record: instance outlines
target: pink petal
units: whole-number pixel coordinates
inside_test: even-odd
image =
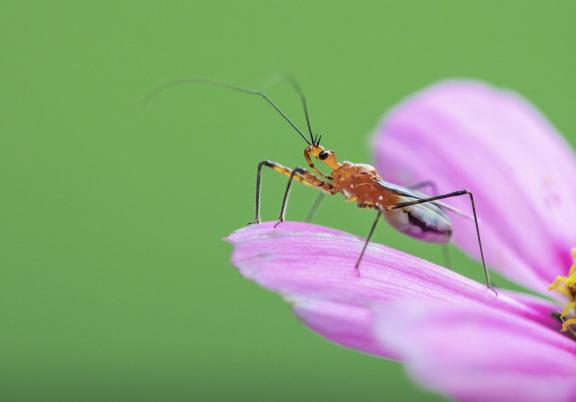
[[[307,326],[324,337],[345,347],[358,350],[367,353],[391,359],[398,359],[397,354],[379,343],[373,334],[374,320],[372,308],[364,306],[357,306],[320,299],[296,299],[291,300],[294,304],[294,312]]]
[[[541,305],[532,299],[532,307],[502,293],[497,296],[483,285],[428,262],[381,245],[370,244],[362,264],[360,278],[355,274],[354,265],[364,241],[347,233],[315,225],[291,222],[285,222],[276,229],[269,223],[248,226],[233,233],[228,239],[234,246],[232,261],[239,269],[241,274],[267,288],[283,295],[294,303],[297,315],[310,327],[329,339],[346,346],[382,356],[394,357],[393,353],[377,344],[372,336],[373,305],[405,298],[432,301],[448,301],[458,303],[471,303],[495,306],[544,325],[558,327],[558,323],[551,318],[547,303]]]
[[[522,303],[537,312],[543,316],[549,316],[551,311],[558,312],[558,305],[551,301],[527,294],[514,291],[506,290],[499,290],[499,292],[508,296]],[[558,327],[553,326],[554,330]]]
[[[375,138],[377,168],[387,180],[406,185],[424,180],[434,180],[442,193],[462,189],[469,189],[475,196],[489,264],[507,276],[539,291],[545,291],[548,285],[557,275],[566,274],[571,262],[570,249],[576,245],[576,192],[573,187],[576,183],[576,160],[573,152],[556,130],[534,107],[517,94],[472,81],[447,81],[423,90],[399,106],[384,119]],[[474,256],[478,257],[478,247],[471,222],[455,216],[455,243]],[[465,211],[470,211],[468,200],[463,197],[448,202]]]
[[[576,401],[576,389],[573,382],[576,377],[576,342],[555,331],[506,311],[487,306],[454,304],[413,302],[407,303],[389,303],[379,311],[377,319],[377,336],[386,347],[394,349],[406,365],[408,371],[415,379],[426,387],[446,394],[458,400],[467,401]]]

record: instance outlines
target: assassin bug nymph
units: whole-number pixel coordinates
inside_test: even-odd
[[[271,160],[263,160],[258,164],[257,171],[255,224],[260,223],[260,196],[262,168],[267,167],[289,178],[283,197],[279,219],[276,226],[285,220],[285,213],[292,183],[295,181],[320,190],[321,194],[313,208],[316,208],[323,195],[334,195],[340,193],[350,202],[356,202],[359,208],[367,208],[376,210],[376,216],[355,265],[356,273],[359,273],[361,261],[381,216],[395,229],[409,236],[427,242],[445,244],[449,243],[452,237],[452,226],[450,218],[445,210],[460,212],[454,208],[441,202],[440,200],[462,196],[468,197],[471,206],[486,286],[492,290],[483,250],[473,194],[466,190],[461,190],[439,195],[429,196],[412,188],[434,184],[430,182],[424,182],[411,188],[403,187],[384,181],[375,168],[370,165],[337,160],[335,152],[320,145],[321,136],[315,136],[312,131],[306,98],[297,82],[291,76],[284,76],[299,96],[304,110],[309,137],[305,135],[287,115],[263,92],[244,88],[217,81],[198,79],[190,79],[173,82],[159,89],[152,96],[170,86],[183,83],[200,83],[222,87],[235,91],[258,96],[265,100],[299,135],[308,144],[304,150],[304,157],[310,170],[301,167],[289,168]],[[315,165],[314,161],[321,163],[331,171],[326,175]]]

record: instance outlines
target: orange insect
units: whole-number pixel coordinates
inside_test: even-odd
[[[267,95],[257,90],[247,89],[216,81],[195,79],[173,82],[159,90],[163,90],[168,86],[183,83],[201,83],[223,87],[228,89],[261,97],[273,107],[280,115],[300,136],[308,144],[304,150],[304,157],[311,171],[301,167],[289,168],[270,160],[261,161],[257,168],[256,204],[255,223],[260,223],[260,196],[262,167],[266,167],[289,177],[283,198],[278,222],[276,226],[285,220],[285,212],[287,207],[291,185],[295,181],[320,190],[321,194],[315,203],[309,216],[313,213],[324,195],[342,194],[348,201],[355,202],[359,208],[367,208],[377,210],[376,216],[365,242],[363,248],[356,261],[355,268],[358,273],[363,256],[379,221],[382,216],[395,229],[409,236],[427,242],[445,244],[450,242],[452,237],[452,222],[445,210],[462,213],[456,209],[439,201],[450,197],[467,196],[471,205],[486,286],[492,289],[484,255],[473,194],[466,190],[455,191],[445,194],[430,196],[413,189],[434,183],[424,182],[411,188],[407,188],[384,181],[375,168],[370,165],[345,161],[339,162],[334,151],[325,148],[320,144],[321,136],[315,136],[312,130],[305,96],[297,82],[288,75],[287,80],[299,95],[304,109],[309,137],[305,135]],[[314,161],[321,163],[331,171],[326,175],[315,166]]]

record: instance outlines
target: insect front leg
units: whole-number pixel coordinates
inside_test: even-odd
[[[285,220],[285,214],[292,184],[293,180],[315,187],[323,192],[323,194],[331,194],[331,191],[333,188],[332,184],[329,183],[320,179],[301,167],[297,167],[292,170],[289,178],[284,194],[278,221],[275,226],[276,227]]]
[[[255,213],[255,219],[253,223],[257,224],[261,222],[260,216],[261,194],[261,186],[262,168],[266,167],[284,175],[290,177],[289,182],[288,191],[292,181],[295,180],[309,186],[322,188],[325,187],[325,183],[311,174],[304,170],[304,173],[300,172],[294,173],[293,169],[284,166],[276,162],[268,160],[264,160],[259,162],[257,167],[256,188]],[[285,191],[283,203],[283,209],[285,209],[285,205],[287,201],[287,196]]]
[[[395,204],[388,207],[390,209],[397,209],[409,206],[426,203],[448,198],[467,195],[469,198],[472,210],[478,244],[479,247],[484,276],[486,286],[495,292],[490,283],[490,279],[485,260],[479,226],[474,198],[472,193],[466,190],[462,190],[422,199]]]

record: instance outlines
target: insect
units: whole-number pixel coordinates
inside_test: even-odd
[[[261,175],[263,167],[269,168],[289,178],[284,193],[277,226],[284,221],[292,183],[297,182],[320,190],[320,196],[316,201],[309,216],[314,212],[324,195],[332,195],[341,194],[347,201],[356,203],[358,208],[376,210],[376,216],[355,264],[355,270],[359,274],[362,260],[378,223],[382,217],[395,229],[416,239],[433,243],[446,244],[451,241],[453,230],[451,220],[446,210],[460,213],[460,211],[440,201],[450,198],[463,196],[469,199],[482,264],[485,283],[488,288],[494,291],[490,283],[490,279],[485,260],[474,198],[472,193],[464,189],[444,194],[430,196],[415,190],[424,186],[434,186],[432,182],[424,182],[410,188],[404,187],[385,181],[371,165],[338,160],[334,151],[321,145],[321,136],[313,134],[306,98],[298,83],[291,76],[285,76],[287,80],[299,95],[304,111],[308,132],[308,136],[264,93],[257,90],[243,88],[217,81],[197,79],[175,81],[160,89],[182,83],[202,83],[261,97],[288,123],[305,142],[304,157],[309,169],[300,167],[290,168],[270,160],[262,160],[257,166],[255,218],[253,223],[257,224],[261,223],[260,214]],[[319,163],[329,170],[329,174],[324,174],[315,163]]]

